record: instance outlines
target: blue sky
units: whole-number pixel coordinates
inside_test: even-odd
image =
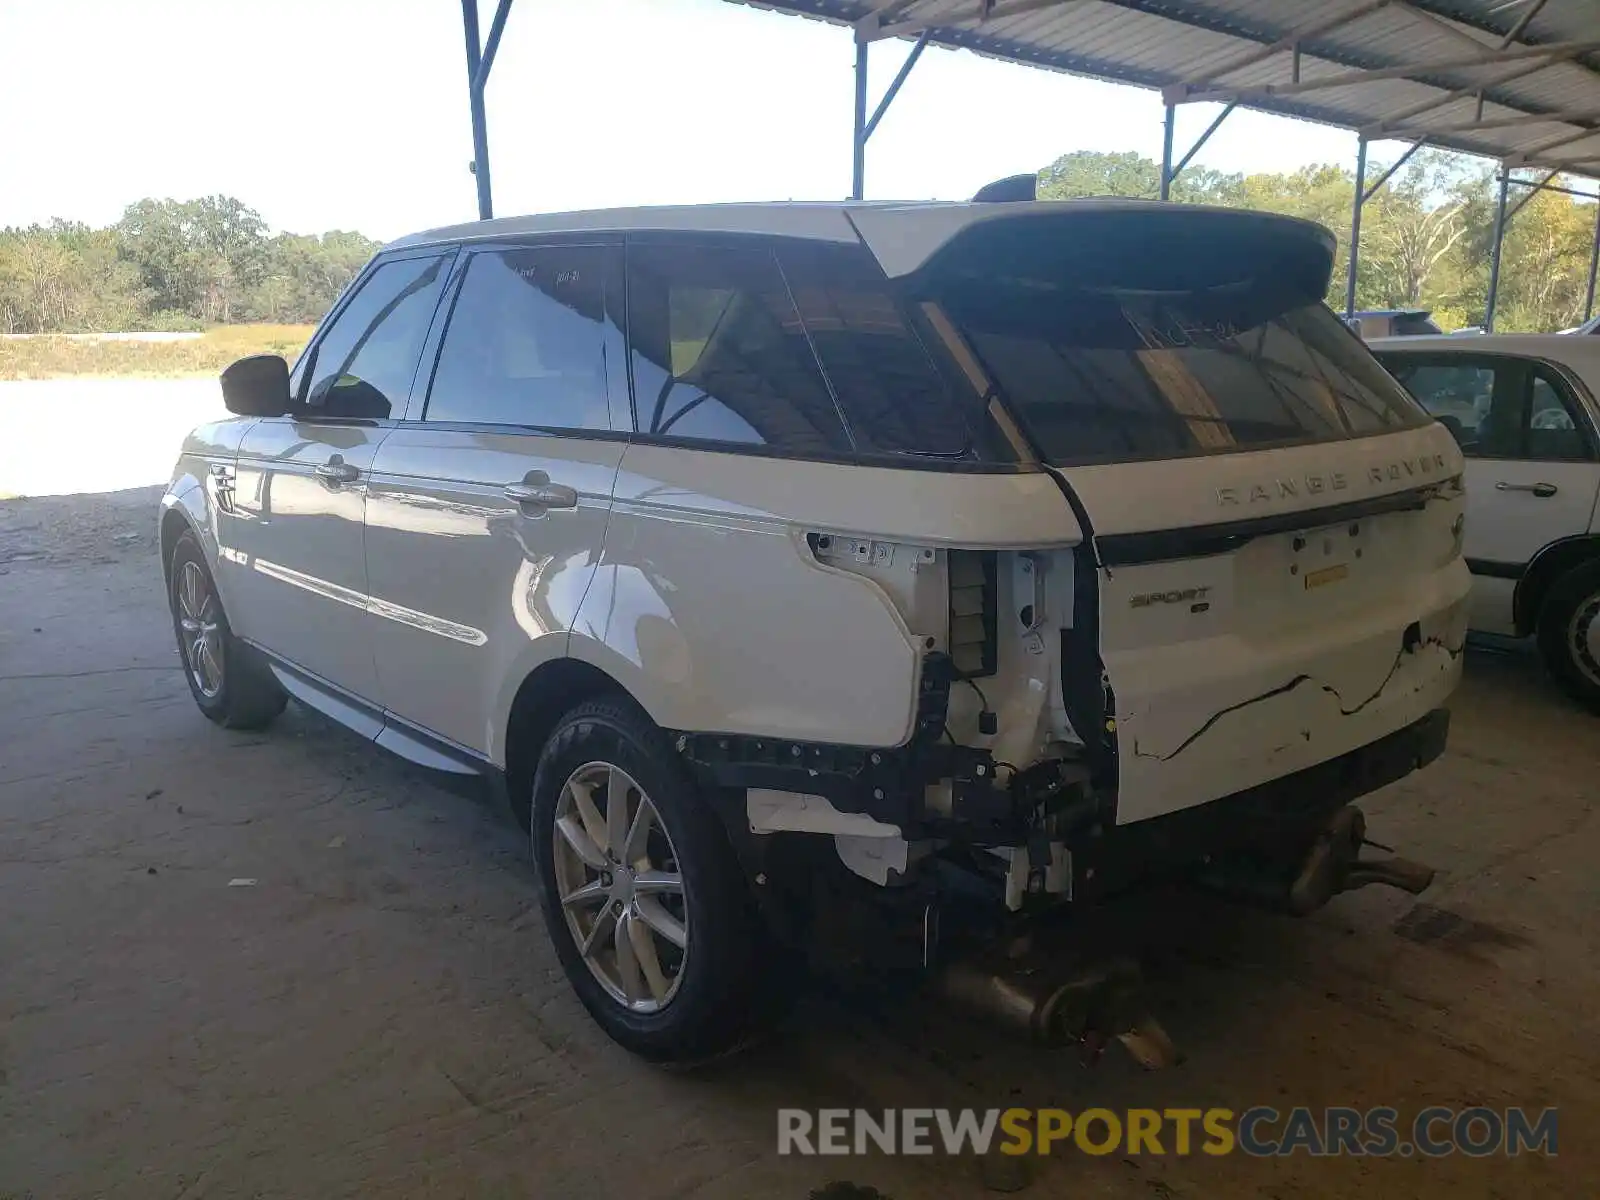
[[[460,7],[455,0],[0,0],[0,109],[8,118],[0,177],[0,226],[63,217],[106,224],[138,197],[231,193],[256,207],[275,228],[306,232],[352,227],[382,238],[475,216]],[[853,46],[848,30],[714,0],[516,0],[488,91],[491,155],[498,213],[655,203],[839,198],[849,192]],[[990,179],[1038,168],[1071,149],[1160,153],[1162,108],[1155,93],[989,61],[966,52],[927,51],[868,147],[868,198],[963,198]],[[1286,170],[1319,160],[1354,164],[1353,133],[1237,111],[1202,152],[1197,163],[1232,171]],[[873,101],[900,65],[905,43],[873,47]],[[1216,109],[1191,105],[1180,110],[1180,148],[1208,124]],[[481,0],[486,30],[494,0]]]

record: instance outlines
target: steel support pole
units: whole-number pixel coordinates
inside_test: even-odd
[[[1368,139],[1363,135],[1358,141],[1358,157],[1355,181],[1348,263],[1345,316],[1347,320],[1352,319],[1355,309],[1362,211],[1365,199],[1365,182],[1368,147]]]
[[[1510,172],[1503,165],[1500,171],[1496,216],[1484,321],[1484,332],[1493,333],[1494,319],[1506,218],[1506,209]]]
[[[1162,200],[1169,200],[1173,191],[1173,135],[1178,129],[1178,106],[1169,103],[1166,107],[1166,122],[1162,129]]]
[[[1176,106],[1168,103],[1165,109],[1163,148],[1159,193],[1159,198],[1163,201],[1169,200],[1172,175]]]
[[[1597,269],[1600,269],[1600,196],[1597,195],[1595,231],[1594,242],[1592,247],[1584,313],[1584,320],[1587,321],[1592,315],[1595,297]]]
[[[855,59],[855,86],[852,187],[851,198],[858,201],[864,199],[864,178],[867,114],[867,75],[869,42],[857,39]]]
[[[1363,204],[1372,198],[1391,177],[1398,172],[1411,157],[1428,142],[1428,138],[1424,136],[1418,140],[1402,154],[1396,162],[1386,169],[1372,185],[1365,190],[1362,200]]]
[[[472,170],[475,176],[480,219],[486,220],[492,218],[492,195],[483,86],[479,78],[481,61],[481,46],[478,21],[477,0],[462,0],[463,20],[466,46],[473,147]]]
[[[499,47],[512,0],[499,0],[481,56],[478,70],[475,75],[475,82],[480,91],[485,88]]]
[[[1167,173],[1169,182],[1176,179],[1204,146],[1210,138],[1237,106],[1229,103],[1219,114],[1182,157]]]

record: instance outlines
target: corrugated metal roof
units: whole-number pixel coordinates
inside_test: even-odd
[[[1510,167],[1535,167],[1600,178],[1600,0],[734,0],[756,7],[854,26],[860,39],[927,37],[927,42],[1048,69],[1162,90],[1168,101],[1225,100],[1258,110],[1349,128],[1374,137],[1413,140],[1502,160]]]

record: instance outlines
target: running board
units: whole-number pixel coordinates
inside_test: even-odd
[[[328,681],[253,644],[277,681],[294,699],[364,738],[424,769],[450,776],[481,777],[490,773],[490,764],[469,751],[412,726],[385,710],[372,706]]]

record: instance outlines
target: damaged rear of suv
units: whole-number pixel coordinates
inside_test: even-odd
[[[820,571],[870,586],[841,589],[827,626],[840,632],[882,619],[916,649],[915,669],[894,674],[843,664],[829,706],[841,723],[839,736],[684,729],[675,744],[707,793],[722,796],[758,894],[834,955],[884,962],[886,931],[927,964],[938,958],[938,914],[986,903],[995,914],[1082,904],[1142,881],[1180,873],[1289,912],[1311,912],[1340,890],[1377,881],[1420,892],[1432,873],[1405,860],[1363,858],[1364,820],[1350,802],[1440,755],[1464,637],[1461,460],[1450,440],[1390,379],[1322,302],[1334,242],[1321,228],[1270,216],[1138,205],[1039,205],[919,214],[955,227],[922,238],[906,211],[865,209],[851,215],[886,277],[881,352],[910,332],[949,390],[973,401],[964,430],[925,431],[917,471],[863,460],[849,480],[848,515],[799,521],[791,575]],[[803,278],[790,283],[798,316],[841,403],[927,403],[920,376],[900,360],[899,396],[865,361],[859,331],[847,371],[836,365],[837,314]],[[839,880],[839,864],[883,892],[873,895]],[[764,571],[760,595],[783,596],[787,585]],[[782,689],[788,668],[776,662],[771,685]],[[883,732],[863,740],[868,713]]]
[[[938,964],[959,928],[991,947],[1018,923],[1160,877],[1185,876],[1298,913],[1369,881],[1422,890],[1430,872],[1399,859],[1366,859],[1358,798],[1440,755],[1464,637],[1461,453],[1323,303],[1335,243],[1321,227],[1271,215],[1129,202],[717,206],[508,219],[420,234],[385,249],[340,302],[297,366],[252,359],[223,376],[232,419],[192,434],[163,504],[162,541],[177,634],[202,711],[235,728],[270,721],[289,693],[419,763],[501,780],[529,830],[546,923],[573,988],[611,1036],[652,1059],[698,1059],[735,1045],[785,977],[775,960]]]

